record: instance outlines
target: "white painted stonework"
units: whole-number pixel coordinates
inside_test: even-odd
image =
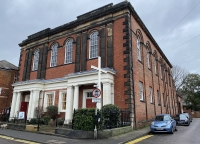
[[[59,90],[58,110],[58,114],[61,112],[65,112],[65,123],[69,123],[72,121],[73,109],[78,109],[79,97],[79,87],[82,85],[93,85],[98,83],[98,73],[95,69],[90,71],[82,72],[70,74],[65,77],[56,79],[46,80],[32,80],[28,81],[20,82],[13,84],[14,90],[11,109],[10,118],[10,119],[14,119],[14,118],[19,111],[20,106],[21,102],[21,93],[29,91],[30,93],[29,97],[25,100],[29,99],[29,104],[28,108],[27,117],[28,120],[35,117],[34,111],[37,106],[38,108],[38,105],[43,106],[44,113],[46,111],[47,101],[47,94],[52,94],[54,95],[53,100],[53,104],[55,103],[55,99],[56,95],[55,90]],[[106,73],[102,73],[101,76],[101,83],[103,86],[104,91],[102,93],[103,95],[101,103],[101,106],[107,104],[114,104],[114,77],[116,73],[115,71],[108,68],[104,68],[108,72]],[[66,110],[62,110],[62,93],[67,93],[66,106]],[[82,108],[86,107],[86,99],[83,98],[83,101]]]

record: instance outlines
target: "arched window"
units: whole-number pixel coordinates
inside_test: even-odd
[[[38,70],[38,66],[39,58],[39,50],[37,49],[34,53],[34,57],[33,68],[32,69],[33,71]]]
[[[57,43],[56,43],[52,45],[51,50],[51,60],[50,67],[52,67],[56,66],[57,62],[57,53],[58,49],[57,51],[58,45]]]
[[[72,61],[72,51],[73,45],[73,41],[74,40],[70,39],[66,42],[65,47],[65,63],[68,64],[66,63],[71,63]]]
[[[93,58],[99,57],[98,56],[98,32],[96,31],[94,32],[90,35],[90,59]]]
[[[140,38],[138,36],[137,40],[137,44],[138,54],[138,60],[142,61],[141,60],[141,49],[140,42]]]

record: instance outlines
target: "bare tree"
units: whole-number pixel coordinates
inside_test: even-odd
[[[184,82],[184,81],[189,73],[188,71],[176,65],[173,65],[172,72],[172,74],[173,82],[176,88],[177,93],[178,92],[182,86]]]
[[[36,107],[34,112],[36,113],[34,113],[36,118],[40,118],[43,112],[43,108],[41,107]]]

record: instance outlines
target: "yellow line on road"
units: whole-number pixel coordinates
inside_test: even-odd
[[[152,137],[154,135],[147,135],[139,138],[126,143],[127,144],[135,144],[148,138]]]
[[[6,139],[19,142],[27,144],[41,144],[39,143],[33,142],[25,140],[20,139],[16,139],[11,137],[0,135],[0,138]]]

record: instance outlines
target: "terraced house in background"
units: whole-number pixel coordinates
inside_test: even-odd
[[[101,68],[108,73],[101,73],[101,88],[102,92],[101,99],[101,106],[108,104],[114,104],[118,106],[123,110],[131,110],[130,117],[132,126],[139,127],[148,122],[157,114],[166,113],[173,115],[177,114],[180,108],[181,99],[176,96],[175,88],[172,81],[171,70],[172,66],[134,9],[130,2],[125,1],[118,4],[109,4],[79,16],[73,21],[52,29],[48,28],[31,35],[19,44],[21,51],[19,65],[19,69],[18,82],[14,84],[13,100],[10,119],[16,116],[18,111],[25,111],[28,120],[35,117],[34,110],[39,105],[43,107],[44,113],[48,105],[57,105],[59,108],[59,117],[64,117],[66,124],[71,122],[72,119],[73,109],[95,107],[96,105],[91,101],[93,87],[98,81],[97,70],[92,69],[90,65],[98,66],[98,56],[101,56]],[[20,108],[23,104],[23,109]]]

